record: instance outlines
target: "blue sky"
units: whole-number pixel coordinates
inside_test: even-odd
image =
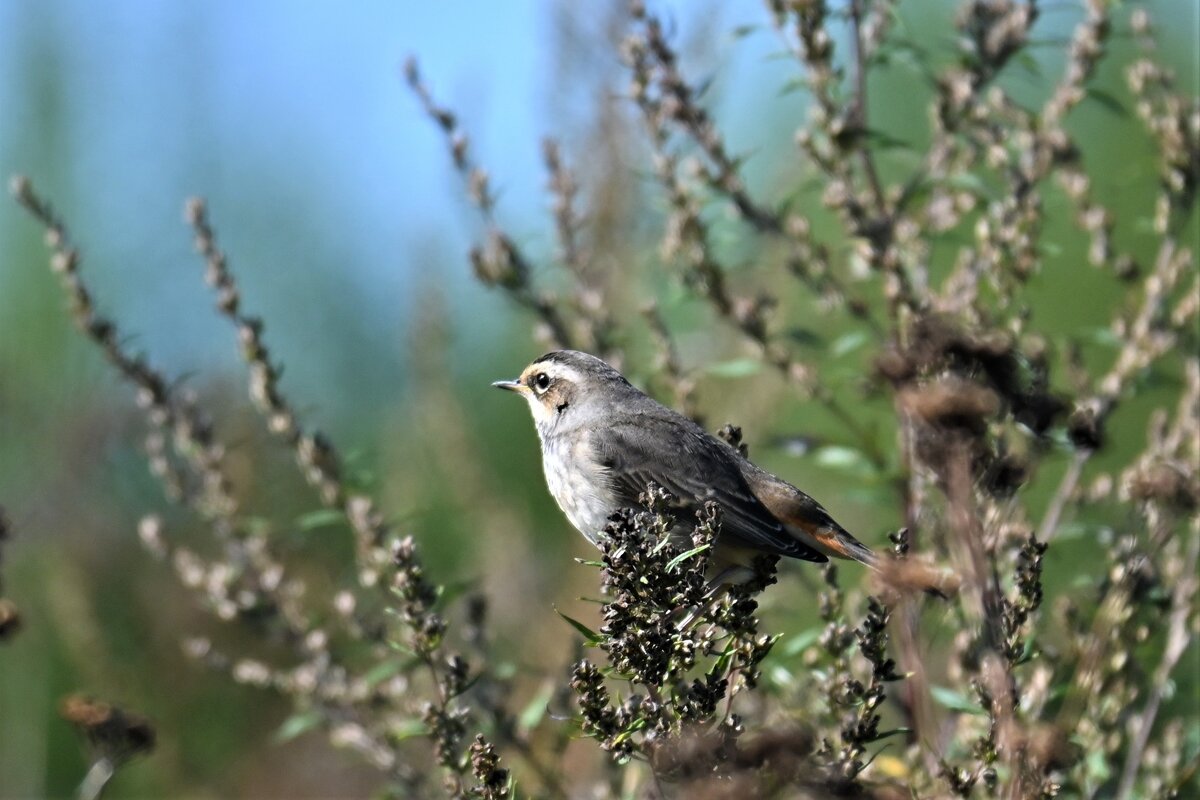
[[[446,100],[460,107],[486,156],[501,153],[515,172],[534,168],[544,105],[539,102],[547,17],[540,2],[472,3],[160,3],[131,0],[101,3],[61,0],[45,3],[7,3],[0,6],[0,29],[8,32],[0,63],[0,108],[30,110],[29,89],[39,84],[28,72],[29,53],[48,52],[59,64],[69,137],[60,150],[70,162],[59,175],[36,175],[48,145],[37,137],[38,115],[8,115],[9,125],[0,125],[0,166],[5,174],[30,170],[44,182],[60,178],[81,187],[103,188],[108,212],[124,217],[131,206],[175,205],[188,193],[209,195],[219,216],[229,193],[242,192],[247,167],[273,172],[287,183],[271,191],[283,202],[291,192],[332,192],[365,229],[384,230],[398,223],[416,230],[455,223],[456,199],[450,185],[444,149],[403,85],[399,66],[408,54],[416,54]]]
[[[375,318],[404,308],[432,263],[450,271],[435,278],[471,303],[479,297],[464,256],[477,225],[450,166],[444,142],[404,85],[400,64],[414,54],[435,94],[457,112],[502,195],[503,221],[534,248],[549,245],[540,139],[562,131],[560,111],[571,102],[570,89],[557,92],[553,0],[406,2],[154,2],[150,0],[18,0],[0,5],[0,174],[29,173],[62,208],[91,261],[94,278],[113,312],[154,341],[186,350],[200,336],[161,336],[206,318],[196,264],[179,217],[184,196],[206,195],[222,240],[256,308],[272,319],[280,310],[313,307],[312,295],[349,289],[348,302]],[[775,97],[793,68],[769,55],[779,47],[773,35],[760,33],[735,42],[728,32],[735,24],[767,22],[763,4],[750,0],[702,5],[677,0],[652,4],[669,17],[711,29],[719,76],[740,93],[721,97],[726,129],[735,152],[754,151],[773,137],[788,147],[788,126],[775,130],[745,111]],[[278,338],[302,348],[316,341],[323,318],[304,319]],[[0,204],[0,235],[37,236],[10,203]],[[775,113],[801,115],[803,101],[796,94],[777,101]],[[1184,4],[1194,20],[1196,5],[1189,0],[1155,2],[1160,17]],[[1046,15],[1068,23],[1079,13],[1069,4],[1048,8]],[[18,266],[0,262],[0,287]],[[754,80],[737,82],[744,69],[755,69]],[[296,276],[321,276],[316,282],[290,281]]]
[[[252,2],[170,3],[145,0],[0,2],[0,174],[27,173],[61,207],[87,257],[91,275],[113,313],[157,343],[186,351],[197,335],[179,335],[204,301],[179,215],[184,196],[206,195],[221,238],[259,311],[304,305],[282,273],[314,276],[362,291],[365,314],[391,313],[412,294],[412,280],[433,262],[455,265],[443,282],[471,294],[465,253],[477,225],[450,165],[444,142],[403,83],[401,64],[413,54],[438,97],[457,112],[502,195],[504,221],[537,245],[550,229],[539,215],[546,207],[540,140],[558,131],[558,103],[571,103],[570,91],[555,93],[554,1],[534,0],[502,2]],[[0,206],[0,231],[37,236],[10,203]],[[0,285],[20,266],[0,263]],[[744,13],[762,20],[762,7],[747,1]]]
[[[546,16],[540,2],[476,3],[242,3],[176,4],[126,0],[101,4],[62,0],[57,2],[0,5],[0,25],[7,33],[1,85],[5,108],[20,107],[19,97],[29,83],[25,54],[51,48],[61,62],[74,133],[86,145],[82,179],[109,178],[108,169],[136,178],[153,171],[161,180],[164,167],[193,155],[178,149],[198,131],[207,138],[198,149],[236,160],[254,157],[287,165],[297,174],[360,187],[401,171],[409,182],[428,186],[445,172],[435,145],[399,77],[399,65],[407,54],[417,54],[450,100],[472,100],[511,109],[504,122],[514,139],[534,127],[544,35]],[[3,162],[7,169],[20,154],[5,146]],[[221,161],[217,161],[213,185],[199,189],[220,190]],[[155,167],[151,170],[125,171],[137,162]]]
[[[192,4],[121,0],[95,4],[82,0],[0,3],[0,107],[19,110],[0,126],[0,168],[5,174],[36,169],[47,143],[37,141],[38,117],[29,115],[29,91],[39,83],[29,72],[29,54],[48,53],[60,67],[70,134],[71,163],[64,177],[90,187],[104,186],[111,208],[191,191],[209,195],[216,206],[231,183],[239,186],[246,161],[277,169],[297,184],[340,193],[365,224],[388,225],[403,211],[403,224],[417,229],[451,223],[458,204],[442,141],[419,112],[399,74],[404,58],[415,54],[437,94],[463,118],[484,162],[493,165],[513,206],[537,207],[542,189],[536,182],[504,180],[504,175],[541,177],[538,142],[555,128],[546,94],[553,83],[553,3],[546,0],[415,2],[221,2]],[[762,17],[758,4],[745,3],[750,14]]]

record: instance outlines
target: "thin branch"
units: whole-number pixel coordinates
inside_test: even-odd
[[[45,229],[47,243],[52,249],[51,268],[57,275],[70,303],[70,314],[78,329],[97,346],[122,377],[136,388],[138,404],[154,430],[173,447],[175,457],[187,465],[201,486],[196,494],[184,497],[190,507],[209,523],[230,564],[236,565],[244,579],[240,582],[215,582],[203,588],[215,609],[227,608],[232,614],[270,617],[289,643],[303,652],[307,621],[284,591],[277,577],[283,571],[263,536],[249,531],[240,515],[233,488],[224,466],[225,447],[217,439],[211,423],[144,356],[129,353],[115,323],[97,312],[91,292],[79,272],[81,257],[60,217],[46,200],[39,196],[28,178],[16,177],[11,184],[14,197]],[[164,485],[170,495],[174,483],[174,472]]]
[[[557,307],[556,298],[551,294],[539,292],[533,287],[530,275],[532,271],[531,261],[499,225],[495,216],[496,198],[491,189],[487,172],[476,164],[472,157],[468,136],[460,129],[456,116],[438,104],[422,79],[416,60],[411,58],[405,63],[405,76],[409,86],[421,103],[425,111],[446,136],[454,165],[466,184],[469,197],[482,216],[487,229],[484,245],[471,248],[470,257],[477,277],[486,285],[500,287],[518,304],[534,312],[545,326],[551,340],[558,346],[573,347],[574,338]]]
[[[1080,448],[1074,451],[1066,471],[1060,481],[1038,528],[1037,539],[1048,544],[1059,532],[1059,523],[1066,506],[1070,503],[1083,472],[1084,466],[1095,451],[1091,449]]]
[[[1136,718],[1136,733],[1129,745],[1116,796],[1117,800],[1125,800],[1131,796],[1148,742],[1172,673],[1193,639],[1189,623],[1194,611],[1193,601],[1200,581],[1197,577],[1197,566],[1200,559],[1200,520],[1193,519],[1183,568],[1172,590],[1165,645],[1160,661],[1154,673],[1149,695],[1144,708]]]
[[[853,104],[849,115],[852,127],[856,130],[859,140],[857,149],[875,201],[876,212],[881,218],[888,217],[886,196],[875,165],[873,156],[867,138],[870,134],[868,116],[868,55],[864,41],[863,30],[863,0],[850,0],[850,15],[853,33],[853,54],[855,65],[855,91]]]

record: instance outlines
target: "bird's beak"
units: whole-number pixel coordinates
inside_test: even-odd
[[[500,380],[492,383],[492,386],[503,389],[520,393],[524,392],[526,389],[525,385],[519,381],[515,380]]]

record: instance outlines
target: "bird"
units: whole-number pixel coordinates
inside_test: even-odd
[[[682,518],[714,500],[721,509],[720,532],[712,553],[710,585],[738,584],[753,577],[755,556],[763,553],[822,563],[836,557],[878,568],[878,556],[841,526],[819,502],[790,483],[756,466],[733,446],[707,432],[693,420],[661,404],[631,384],[619,371],[594,355],[572,350],[555,350],[530,363],[516,379],[496,381],[491,385],[523,395],[529,405],[540,442],[547,488],[571,524],[596,546],[611,517],[622,509],[642,507],[639,497],[653,484],[671,494]]]

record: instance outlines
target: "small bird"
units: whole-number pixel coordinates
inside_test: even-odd
[[[757,467],[729,444],[712,436],[693,421],[651,399],[600,358],[581,352],[562,349],[545,354],[529,365],[516,380],[498,381],[492,385],[526,397],[539,435],[547,487],[573,526],[595,545],[611,516],[623,508],[640,508],[639,495],[654,483],[674,496],[684,521],[711,499],[722,509],[720,534],[713,555],[711,585],[741,583],[753,575],[753,559],[759,552],[824,563],[831,556],[877,566],[877,556],[838,524],[816,500],[785,481]]]

